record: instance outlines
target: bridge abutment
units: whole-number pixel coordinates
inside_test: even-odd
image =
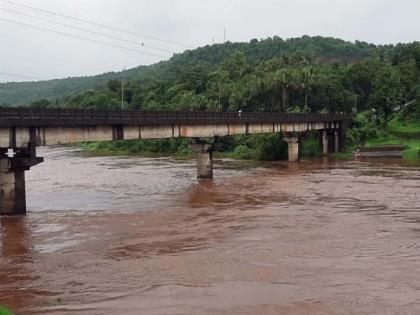
[[[288,143],[288,161],[291,162],[299,162],[301,158],[301,137],[297,134],[286,134],[283,139]]]

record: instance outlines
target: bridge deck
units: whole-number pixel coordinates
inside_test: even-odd
[[[64,126],[84,126],[107,125],[148,125],[187,124],[209,124],[228,123],[232,124],[257,123],[295,123],[340,122],[346,118],[342,115],[338,114],[289,114],[274,112],[244,112],[240,115],[234,112],[173,112],[151,111],[124,111],[65,109],[50,109],[0,108],[0,127],[18,127],[39,126],[43,127]]]

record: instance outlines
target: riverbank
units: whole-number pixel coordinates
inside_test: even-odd
[[[383,145],[404,145],[408,148],[403,152],[403,158],[407,160],[420,160],[420,139],[413,139],[398,137],[392,135],[388,135],[381,138],[369,140],[366,144],[366,146],[371,147]]]
[[[397,115],[394,119],[389,122],[381,133],[376,137],[368,140],[366,143],[367,146],[390,145],[404,145],[408,148],[403,152],[403,158],[409,160],[416,160],[420,159],[420,122],[412,119],[403,120],[402,115]]]
[[[371,111],[364,112],[357,115],[354,119],[354,124],[353,128],[348,130],[345,155],[351,155],[358,146],[363,146],[372,147],[386,145],[403,145],[407,148],[403,154],[403,159],[413,161],[420,160],[420,121],[418,111],[419,111],[417,103],[413,103],[397,113],[386,123],[382,121]]]

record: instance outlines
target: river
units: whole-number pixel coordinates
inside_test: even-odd
[[[27,173],[27,191],[28,213],[26,217],[0,218],[0,305],[7,305],[19,315],[120,314],[128,315],[199,314],[233,315],[240,314],[420,314],[420,165],[411,165],[392,159],[303,161],[300,165],[281,162],[265,163],[216,160],[215,181],[196,182],[195,161],[179,161],[169,158],[161,158],[93,156],[76,149],[58,147],[42,149],[38,154],[45,157],[45,162]]]

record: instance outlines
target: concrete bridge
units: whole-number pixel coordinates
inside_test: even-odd
[[[248,134],[281,133],[288,144],[289,162],[299,162],[302,136],[311,131],[319,131],[320,143],[324,154],[340,151],[346,122],[344,116],[333,114],[304,114],[258,113],[168,112],[118,111],[21,109],[5,108],[0,110],[0,215],[26,214],[25,179],[24,172],[43,161],[42,157],[36,157],[36,147],[91,141],[106,141],[136,139],[157,139],[181,137],[189,137],[191,147],[198,153],[197,164],[197,178],[202,179],[211,179],[213,175],[213,165],[212,156],[217,146],[217,138],[226,136]]]

